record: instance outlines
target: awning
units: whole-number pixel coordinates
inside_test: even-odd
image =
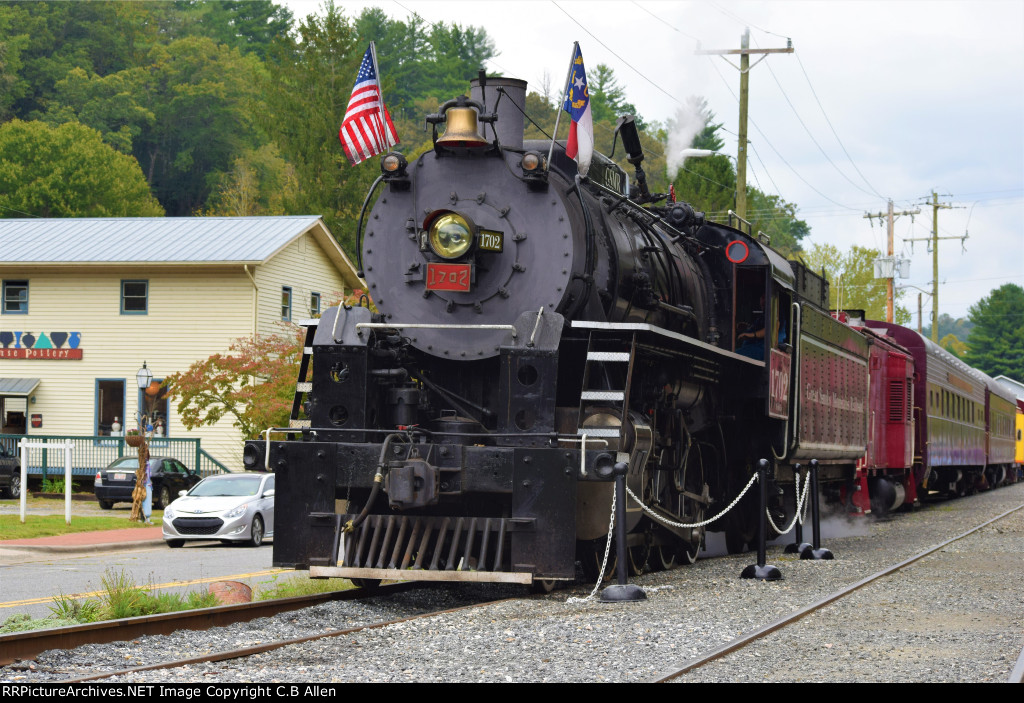
[[[41,380],[37,378],[0,378],[0,396],[11,397],[28,397],[35,389]]]

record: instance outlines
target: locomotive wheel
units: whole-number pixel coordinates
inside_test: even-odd
[[[676,555],[677,551],[673,545],[658,545],[651,550],[650,563],[653,570],[669,570],[675,567],[677,562]]]
[[[649,540],[645,539],[645,544],[627,548],[628,560],[627,564],[629,574],[635,576],[641,575],[645,570],[652,550]],[[608,560],[611,561],[611,555]]]
[[[377,590],[381,582],[381,579],[359,578],[350,579],[353,585],[369,593]]]
[[[551,579],[535,579],[532,583],[530,589],[532,593],[539,594],[544,594],[551,593],[558,586],[558,581]]]
[[[689,565],[694,563],[697,561],[700,549],[700,544],[693,545],[686,543],[679,551],[679,563],[683,565]]]
[[[605,545],[604,538],[590,541],[579,543],[579,558],[585,578],[589,582],[596,582],[601,576],[601,567],[604,555]],[[617,558],[614,540],[612,545],[604,575],[603,582],[610,581],[616,577],[617,567]]]

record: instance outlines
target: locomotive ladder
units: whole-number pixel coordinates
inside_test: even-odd
[[[319,319],[308,319],[300,323],[306,330],[297,384],[290,416],[289,427],[294,428],[310,428],[310,419],[298,419],[302,404],[303,396],[312,391],[312,382],[306,380],[309,370],[313,349],[313,342]]]
[[[584,370],[577,428],[577,436],[585,435],[590,438],[620,439],[619,446],[623,446],[622,437],[628,415],[630,389],[636,357],[637,337],[635,332],[627,339],[620,336],[607,335],[598,330],[594,330],[590,333]],[[620,410],[622,421],[618,427],[592,427],[584,428],[583,424],[592,409],[601,406],[616,407]],[[624,385],[621,390],[613,387],[620,384]]]

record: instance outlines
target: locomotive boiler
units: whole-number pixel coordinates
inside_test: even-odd
[[[274,564],[369,583],[382,579],[510,582],[547,585],[575,577],[577,561],[594,577],[608,533],[614,463],[628,463],[627,540],[627,558],[634,569],[695,560],[704,536],[703,517],[726,506],[742,489],[759,458],[770,458],[782,482],[792,477],[792,463],[817,457],[826,479],[849,480],[864,449],[867,351],[862,337],[827,315],[827,283],[741,230],[709,222],[693,208],[647,191],[637,130],[629,117],[620,120],[617,136],[633,174],[597,152],[585,178],[557,143],[523,140],[526,84],[518,80],[489,78],[427,117],[435,147],[410,163],[398,152],[386,155],[360,224],[360,258],[373,306],[338,306],[310,324],[292,424],[245,445],[245,465],[279,473]],[[747,499],[723,519],[730,549],[742,549],[753,537],[756,511]]]

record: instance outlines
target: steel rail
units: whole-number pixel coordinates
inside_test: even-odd
[[[923,558],[932,554],[1024,508],[1023,503],[961,534],[934,546],[901,562],[867,577],[849,586],[824,597],[805,607],[793,612],[755,630],[747,635],[724,644],[700,656],[686,661],[677,669],[648,681],[652,683],[664,683],[721,658],[797,621],[835,601],[839,600],[873,582],[907,567]],[[1024,651],[1013,672],[1018,675],[1018,682],[1024,675]]]
[[[18,660],[32,659],[44,651],[56,649],[70,649],[86,644],[102,644],[133,639],[147,635],[169,634],[179,630],[204,630],[296,610],[326,602],[362,599],[372,594],[357,588],[348,590],[191,610],[154,615],[103,621],[80,625],[0,635],[0,666],[8,665]],[[422,586],[413,582],[384,585],[375,590],[372,595],[398,593]]]
[[[212,663],[256,655],[288,646],[318,640],[354,634],[362,631],[373,630],[417,620],[505,602],[519,599],[515,598],[509,598],[466,605],[438,611],[432,611],[394,620],[386,621],[283,640],[275,641],[253,646],[230,650],[225,650],[202,656],[147,665],[111,672],[106,672],[53,682],[62,684],[85,682],[161,669],[167,669],[206,663]],[[374,593],[379,594],[387,587],[381,587]]]

